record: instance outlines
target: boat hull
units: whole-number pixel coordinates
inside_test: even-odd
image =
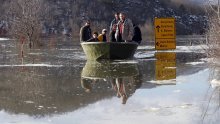
[[[137,50],[138,44],[134,42],[82,42],[81,45],[86,55],[87,59],[87,60],[91,60],[108,59],[126,59],[131,58],[133,57],[136,50]]]

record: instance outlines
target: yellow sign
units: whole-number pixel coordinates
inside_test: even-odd
[[[155,33],[156,39],[175,39],[176,37],[175,22],[175,18],[155,18]]]
[[[156,55],[155,55],[157,60],[156,61],[156,68],[155,70],[156,80],[166,80],[175,79],[176,77],[176,53],[156,53]]]
[[[155,42],[156,40],[155,46],[157,50],[161,50],[176,49],[176,33],[175,18],[155,18],[154,26],[155,30]]]
[[[172,49],[176,49],[176,40],[174,39],[156,39],[156,41],[155,46],[157,50],[163,50]]]

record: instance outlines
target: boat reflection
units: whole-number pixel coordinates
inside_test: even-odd
[[[141,83],[139,71],[137,63],[133,61],[124,63],[122,62],[116,62],[104,61],[100,62],[94,61],[88,61],[82,71],[81,78],[81,82],[82,88],[86,91],[84,92],[90,93],[94,91],[99,90],[94,88],[94,84],[95,85],[99,83],[104,83],[111,84],[111,88],[115,93],[118,98],[121,98],[122,104],[126,104],[128,97],[132,95],[135,91],[135,90],[141,86]]]

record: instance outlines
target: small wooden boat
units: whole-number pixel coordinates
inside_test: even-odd
[[[87,60],[91,60],[108,59],[126,59],[131,58],[133,57],[136,50],[137,50],[138,44],[135,42],[82,42],[81,45],[86,55],[87,59]]]

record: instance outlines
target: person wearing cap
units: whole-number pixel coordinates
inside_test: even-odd
[[[93,38],[90,39],[85,42],[98,42],[99,41],[98,36],[98,32],[93,32]]]
[[[99,41],[103,42],[107,42],[107,38],[106,33],[107,35],[107,30],[105,29],[103,29],[102,32],[98,37]]]
[[[86,21],[85,25],[80,29],[80,40],[81,42],[86,41],[92,38],[92,34],[90,26],[90,21]]]

